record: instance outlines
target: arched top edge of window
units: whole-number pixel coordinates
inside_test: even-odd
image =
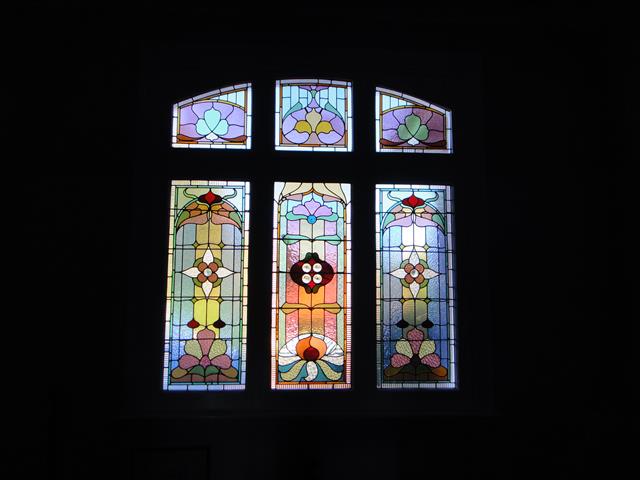
[[[376,123],[376,152],[407,153],[453,153],[452,132],[452,111],[428,101],[400,92],[381,87],[376,87],[375,101]]]
[[[181,101],[173,105],[172,118],[172,147],[177,148],[198,148],[251,149],[252,115],[252,106],[251,83],[240,83],[213,90],[204,93]]]
[[[280,79],[276,81],[276,86],[281,85],[289,85],[293,84],[308,85],[329,85],[345,87],[351,87],[352,83],[346,80],[328,79]]]

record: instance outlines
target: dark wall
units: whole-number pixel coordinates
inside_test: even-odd
[[[624,94],[624,78],[609,63],[609,36],[604,22],[590,9],[560,13],[552,20],[532,12],[474,16],[459,13],[435,18],[430,26],[382,35],[334,30],[327,36],[307,31],[238,33],[173,21],[171,17],[86,11],[79,23],[61,11],[42,12],[34,19],[34,36],[23,43],[15,60],[21,86],[32,93],[22,130],[29,167],[17,190],[40,219],[27,225],[30,270],[25,285],[30,308],[23,316],[41,322],[36,337],[47,353],[46,382],[31,380],[21,407],[28,409],[15,432],[20,472],[40,469],[55,478],[250,478],[303,474],[307,478],[347,477],[400,478],[420,471],[450,475],[482,473],[508,478],[549,473],[615,472],[629,451],[619,436],[628,423],[623,391],[629,385],[611,324],[628,325],[616,296],[615,265],[623,249],[616,243],[616,181],[623,176],[618,154],[611,147],[609,96]],[[168,191],[171,178],[250,180],[252,184],[248,375],[247,391],[208,394],[161,392],[161,379]],[[272,181],[301,179],[352,182],[354,192],[353,389],[346,392],[271,392],[269,388],[270,260]],[[454,392],[378,392],[375,385],[373,241],[373,187],[376,182],[451,183],[456,191],[460,389]],[[273,83],[275,78],[338,78],[354,81],[354,152],[330,154],[273,151]],[[170,149],[170,105],[181,99],[240,80],[254,84],[254,141],[252,150],[235,152]],[[375,155],[373,141],[373,93],[376,85],[407,92],[453,109],[454,155]],[[43,137],[28,132],[44,117],[48,123]],[[45,281],[35,302],[26,287]]]

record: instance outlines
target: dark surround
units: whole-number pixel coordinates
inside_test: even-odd
[[[460,14],[441,19],[431,30],[437,41],[422,47],[423,34],[399,34],[401,48],[370,33],[346,36],[347,48],[326,47],[310,56],[308,45],[284,49],[276,34],[251,32],[235,53],[229,41],[183,28],[177,38],[158,33],[172,25],[164,18],[142,34],[131,25],[103,27],[97,12],[78,25],[57,11],[55,29],[41,11],[42,32],[24,51],[39,54],[37,67],[21,56],[16,61],[20,71],[39,75],[23,85],[33,91],[44,82],[52,93],[50,148],[29,151],[41,175],[31,206],[46,209],[41,221],[26,227],[35,249],[44,235],[53,254],[46,267],[60,275],[44,295],[52,306],[47,345],[55,345],[55,368],[47,369],[46,398],[41,382],[21,404],[33,412],[15,436],[21,471],[37,468],[57,478],[250,478],[277,476],[294,465],[309,478],[328,478],[335,467],[344,469],[345,477],[398,478],[418,472],[427,461],[429,473],[486,473],[510,479],[549,473],[617,472],[630,449],[618,435],[625,427],[624,370],[593,348],[607,321],[620,317],[621,308],[610,303],[615,284],[593,277],[594,268],[613,279],[615,231],[606,232],[607,249],[594,253],[593,219],[610,218],[609,202],[593,199],[589,188],[597,183],[605,199],[622,175],[602,136],[593,134],[593,98],[605,109],[614,70],[606,69],[609,53],[605,30],[590,11],[549,21],[520,15],[471,17]],[[162,393],[161,384],[168,190],[170,178],[246,179],[252,182],[248,375],[247,391],[241,393],[200,394]],[[455,392],[378,392],[375,387],[373,243],[373,184],[392,181],[453,184],[456,189],[461,390]],[[353,390],[346,392],[273,392],[269,391],[270,241],[272,182],[276,180],[328,180],[352,182],[354,191]],[[273,83],[276,78],[312,77],[351,79],[354,90],[354,152],[348,153],[274,152],[273,147]],[[170,104],[183,98],[238,81],[251,81],[254,86],[254,149],[235,152],[170,149]],[[375,154],[373,144],[373,94],[376,84],[437,102],[453,110],[454,155]],[[402,162],[415,164],[414,170],[392,171]],[[59,366],[73,365],[61,383]],[[81,326],[81,330],[53,328],[54,324]],[[70,234],[73,228],[87,240],[79,243]],[[101,213],[96,221],[85,214],[93,208]],[[205,60],[209,50],[218,63]],[[303,466],[308,455],[314,465]]]

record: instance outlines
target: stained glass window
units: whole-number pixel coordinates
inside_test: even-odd
[[[249,183],[217,181],[173,181],[171,189],[164,370],[164,390],[213,390],[244,389],[246,369],[247,275],[248,257],[249,202],[250,196]]]
[[[452,153],[452,139],[451,112],[439,106],[402,93],[378,87],[375,94],[376,128],[376,152],[438,153]]]
[[[252,102],[251,95],[251,84],[247,83],[227,87],[211,91],[182,101],[173,105],[172,147],[189,148],[206,148],[251,149]]]
[[[332,151],[352,151],[352,126],[351,83],[344,81],[312,79],[314,80],[281,80],[276,82],[275,107],[275,145],[277,150]]]
[[[456,388],[455,334],[454,321],[455,308],[452,188],[448,186],[422,185],[376,185],[376,229],[377,352],[378,388]]]
[[[274,201],[272,327],[272,389],[333,389],[350,387],[351,317],[350,293],[351,289],[351,267],[350,185],[343,183],[324,183],[276,182]]]

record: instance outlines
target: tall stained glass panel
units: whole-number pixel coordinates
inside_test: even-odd
[[[351,280],[350,258],[351,252],[350,185],[343,183],[324,183],[278,182],[275,184],[273,246],[272,347],[272,373],[271,384],[273,389],[334,389],[350,387],[351,339],[351,306],[350,302]]]
[[[456,388],[455,329],[455,304],[452,188],[448,186],[424,185],[376,185],[376,234],[377,352],[378,388]]]
[[[252,112],[251,84],[247,83],[227,87],[211,91],[182,101],[173,105],[172,142],[173,147],[184,148],[208,148],[251,149],[251,134]]]
[[[276,82],[275,123],[275,145],[277,150],[330,151],[352,151],[352,118],[351,83],[344,81],[313,79],[304,80],[280,80]]]
[[[376,128],[376,152],[439,153],[452,153],[452,135],[451,112],[439,106],[402,93],[378,87],[375,94]]]
[[[227,390],[244,388],[246,372],[246,343],[249,204],[250,194],[248,182],[203,181],[172,181],[171,191],[164,367],[164,390]]]

